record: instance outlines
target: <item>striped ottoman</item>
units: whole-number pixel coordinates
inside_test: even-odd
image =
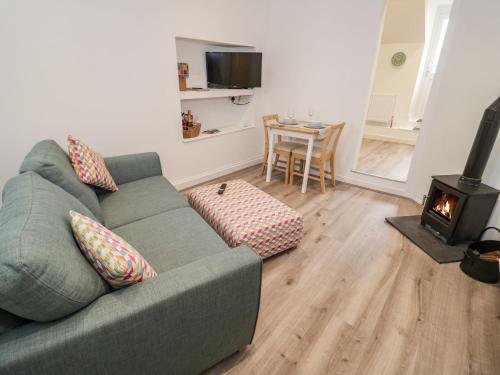
[[[266,258],[280,252],[298,245],[302,237],[303,225],[303,217],[293,209],[282,203],[256,187],[242,180],[234,180],[227,182],[226,190],[223,195],[216,194],[221,184],[208,185],[193,189],[188,196],[189,203],[204,219],[225,241],[231,248],[244,244],[254,249],[261,257]]]

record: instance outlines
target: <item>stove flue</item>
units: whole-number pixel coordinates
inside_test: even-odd
[[[470,152],[462,175],[459,180],[460,183],[468,186],[479,187],[481,183],[482,176],[498,134],[500,127],[500,97],[485,110],[485,111]]]

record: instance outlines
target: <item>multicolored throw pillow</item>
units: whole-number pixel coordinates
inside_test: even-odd
[[[77,139],[70,136],[68,136],[68,150],[71,162],[75,171],[79,178],[83,183],[92,185],[114,192],[118,190],[118,188],[106,167],[104,160],[101,155]]]
[[[81,251],[86,258],[102,277],[115,289],[117,289],[137,283],[157,276],[157,274],[147,261],[142,257],[138,251],[120,237],[103,226],[99,223],[89,218],[74,211],[70,211],[72,229]]]

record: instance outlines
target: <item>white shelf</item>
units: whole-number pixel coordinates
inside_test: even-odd
[[[198,91],[194,90],[182,91],[180,93],[180,100],[191,100],[204,99],[217,98],[237,96],[248,96],[253,95],[253,89],[211,89],[207,91]]]
[[[245,126],[241,125],[227,127],[220,129],[220,132],[212,134],[204,134],[200,132],[200,134],[198,137],[190,138],[183,139],[183,142],[186,143],[201,141],[207,139],[234,133],[255,128],[255,124],[250,124]]]

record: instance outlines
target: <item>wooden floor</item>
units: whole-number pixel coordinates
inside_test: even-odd
[[[405,181],[407,178],[414,149],[414,146],[410,145],[369,139],[363,139],[357,166],[356,171],[396,180]]]
[[[299,247],[264,261],[261,307],[254,341],[245,351],[236,353],[207,372],[211,374],[414,374],[432,375],[500,374],[500,291],[498,287],[479,283],[462,274],[457,263],[439,265],[383,221],[386,216],[417,214],[420,208],[408,200],[340,183],[335,189],[329,188],[326,194],[320,194],[318,182],[310,182],[307,194],[301,194],[298,180],[295,186],[285,186],[276,178],[270,183],[266,183],[256,167],[221,178],[216,181],[243,178],[296,209],[305,216],[305,236]]]

